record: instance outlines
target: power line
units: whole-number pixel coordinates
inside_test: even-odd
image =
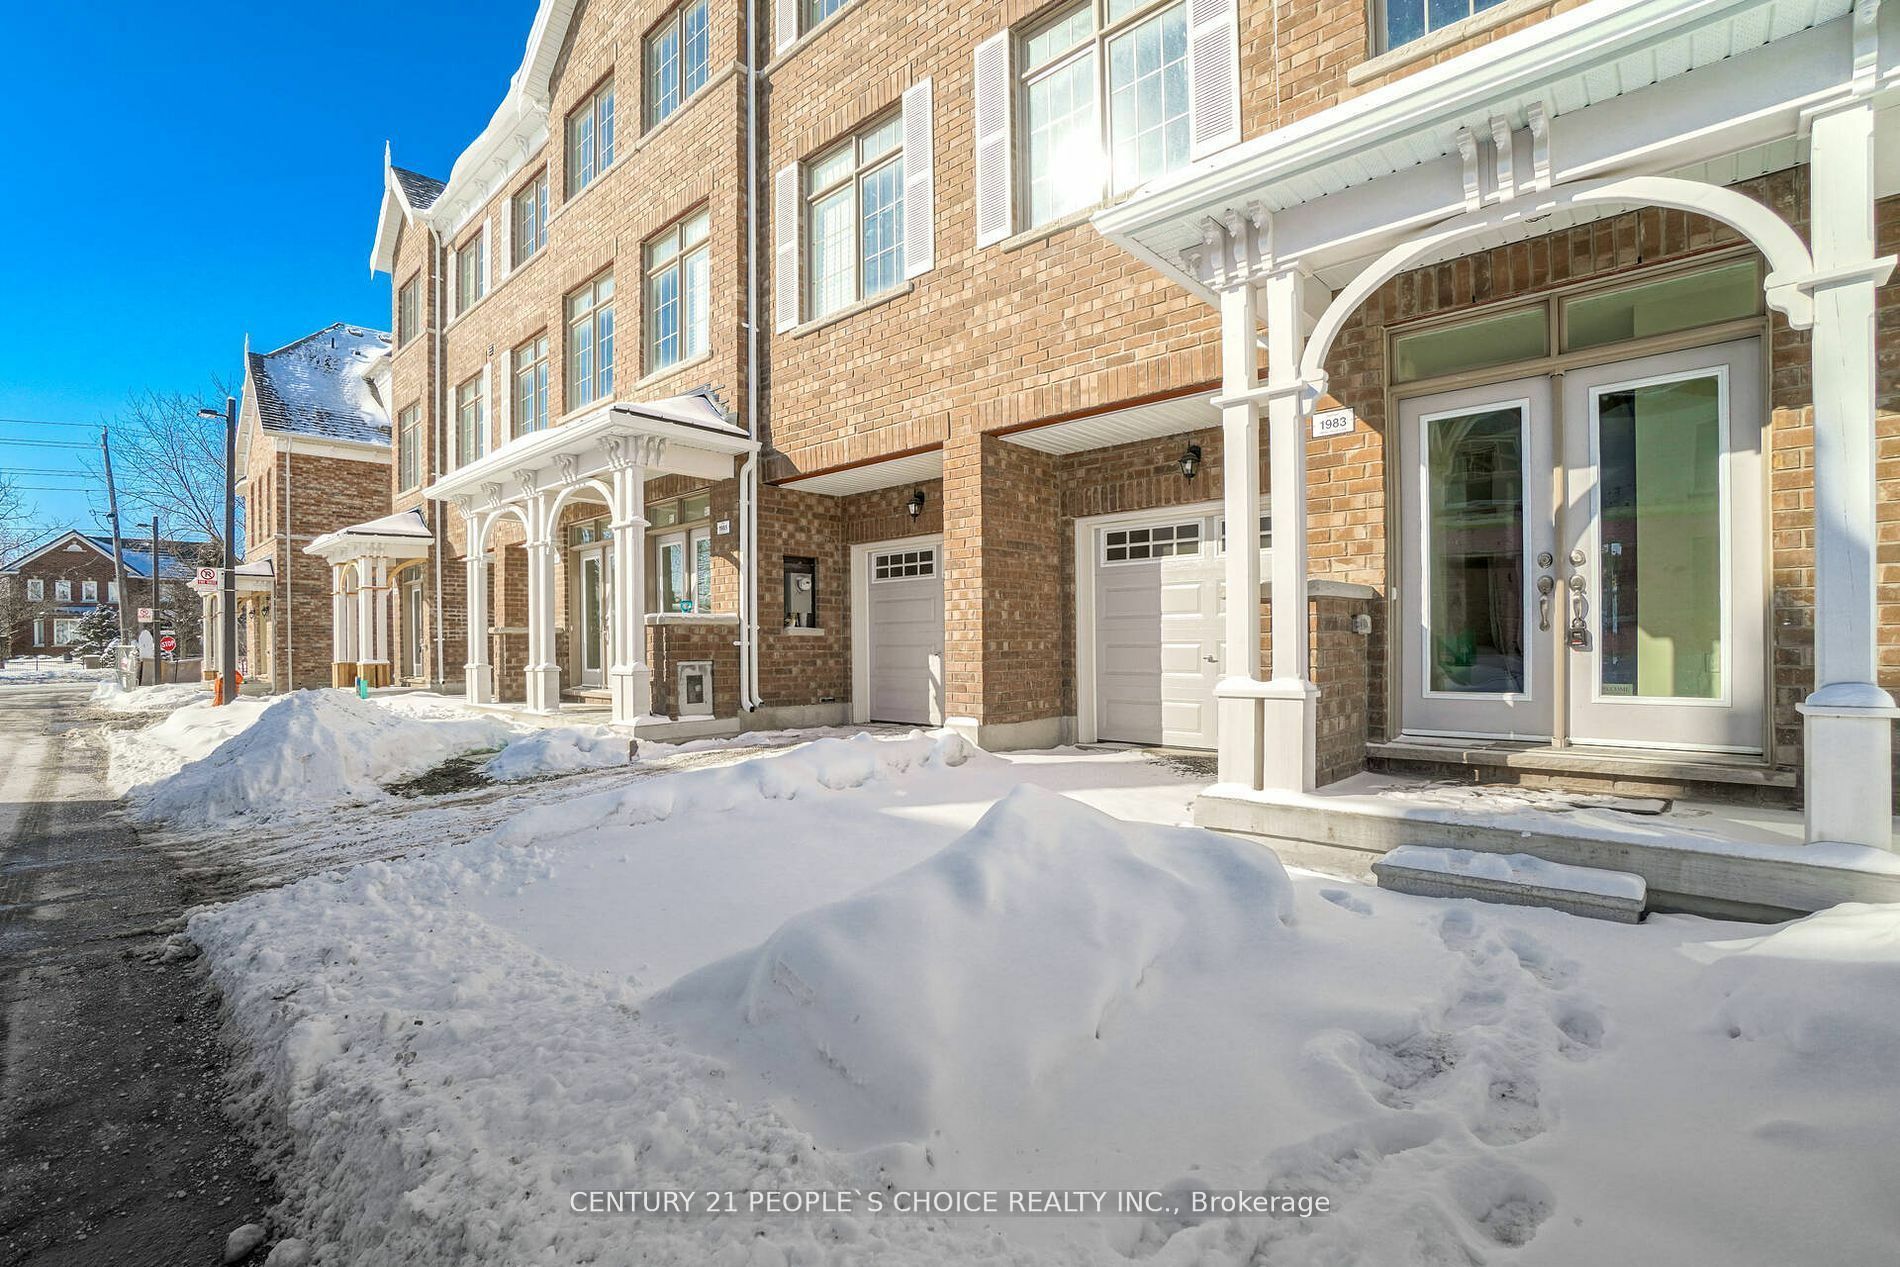
[[[0,417],[0,424],[17,425],[29,425],[63,427],[91,430],[97,430],[101,424],[53,420]]]
[[[79,449],[91,450],[97,447],[93,444],[84,442],[49,440],[45,441],[4,438],[0,438],[0,445],[48,448]]]

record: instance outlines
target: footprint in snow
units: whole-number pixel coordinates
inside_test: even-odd
[[[1326,901],[1349,912],[1363,916],[1372,915],[1372,905],[1362,897],[1340,888],[1329,888],[1320,891],[1319,896]]]

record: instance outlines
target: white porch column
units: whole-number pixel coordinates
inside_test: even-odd
[[[1874,206],[1874,109],[1862,100],[1812,119],[1810,174],[1814,265],[1812,356],[1814,412],[1815,689],[1803,705],[1806,840],[1893,848],[1891,819],[1893,698],[1878,685],[1876,524],[1875,359],[1875,289],[1891,272],[1893,261],[1875,259]]]
[[[357,676],[367,678],[367,667],[374,643],[373,625],[375,609],[373,598],[373,580],[367,559],[359,558],[355,563],[357,586],[354,600],[355,632],[352,655],[357,664]]]
[[[1252,526],[1259,514],[1260,408],[1257,398],[1258,328],[1257,291],[1248,279],[1221,292],[1222,348],[1223,483],[1228,543],[1225,559],[1226,607],[1224,629],[1225,675],[1216,687],[1219,782],[1259,790],[1262,786],[1260,563]]]
[[[637,462],[615,460],[613,472],[611,613],[610,617],[612,652],[609,674],[614,723],[634,723],[652,714],[651,671],[646,661],[645,590],[645,538],[648,522],[644,513],[646,468]]]
[[[1310,681],[1305,430],[1310,408],[1300,370],[1306,339],[1305,274],[1285,268],[1267,277],[1265,287],[1269,374],[1269,439],[1270,505],[1272,517],[1271,590],[1272,666],[1262,703],[1262,787],[1292,791],[1311,791],[1316,783],[1316,729],[1318,688]],[[1229,555],[1234,554],[1235,529],[1229,516]]]
[[[553,712],[559,709],[560,668],[556,660],[555,562],[556,552],[548,509],[551,498],[543,492],[531,496],[527,505],[530,527],[526,544],[528,607],[528,663],[525,670],[526,707],[531,711]]]
[[[373,629],[374,636],[372,662],[382,667],[391,664],[390,648],[390,586],[388,576],[388,560],[379,556],[373,560],[373,572],[375,579]]]
[[[471,703],[489,703],[494,701],[492,668],[489,659],[488,632],[488,562],[482,551],[486,526],[465,517],[468,556],[466,562],[466,619],[467,659],[464,665],[465,699]]]
[[[332,644],[332,684],[340,686],[334,666],[340,664],[350,664],[353,676],[355,657],[352,647],[353,637],[352,616],[346,578],[346,565],[332,563]]]

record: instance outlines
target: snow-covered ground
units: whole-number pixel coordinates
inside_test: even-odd
[[[720,765],[607,768],[388,815],[407,857],[330,871],[196,915],[189,928],[226,996],[253,1074],[242,1099],[275,1147],[286,1222],[317,1244],[320,1263],[941,1263],[1873,1263],[1900,1241],[1894,1141],[1900,1132],[1900,911],[1846,907],[1779,930],[1668,916],[1626,928],[1541,911],[1414,898],[1282,868],[1266,850],[1184,826],[1195,786],[1183,772],[1132,752],[1070,750],[992,757],[946,735],[833,737]],[[911,1190],[1160,1189],[1181,1213],[1063,1217],[901,1216],[869,1211],[871,1197]],[[859,1193],[853,1211],[794,1216],[750,1212],[649,1216],[574,1213],[575,1194],[598,1190],[767,1192],[810,1189]],[[1196,1216],[1192,1194],[1241,1189],[1330,1202],[1305,1218]],[[273,836],[277,852],[330,849],[333,828]],[[382,809],[339,820],[368,835]]]
[[[0,660],[0,685],[100,680],[112,676],[113,670],[107,668],[89,669],[78,662],[52,657],[15,657],[9,660]]]

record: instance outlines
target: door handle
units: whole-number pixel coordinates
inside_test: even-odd
[[[1218,656],[1210,654],[1203,657],[1207,663],[1218,663]]]
[[[1555,579],[1547,574],[1539,577],[1536,583],[1538,593],[1539,629],[1546,632],[1550,630],[1551,596],[1555,588]]]

